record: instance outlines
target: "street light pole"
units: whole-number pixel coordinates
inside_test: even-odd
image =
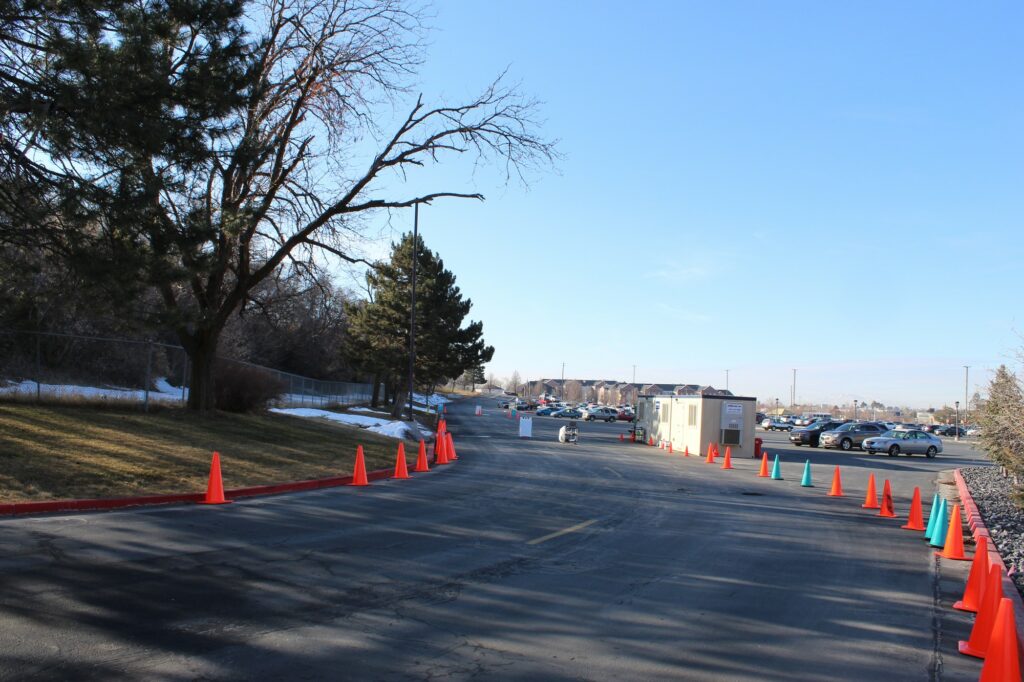
[[[969,405],[968,394],[968,386],[969,366],[964,366],[965,372],[965,379],[964,400],[965,410],[964,423],[967,424],[968,422]]]
[[[633,372],[632,379],[632,384],[634,384],[635,386],[636,380],[635,382],[636,370],[636,366],[637,368],[636,364],[632,365]]]
[[[959,442],[959,401],[955,401],[955,440]]]
[[[560,385],[560,400],[564,400],[565,396],[564,395],[564,376],[565,362],[562,362],[561,382]]]
[[[792,392],[791,399],[791,403],[795,408],[796,402],[796,379],[797,369],[794,368],[792,371],[793,373]]]
[[[729,388],[729,374],[730,370],[726,368],[725,373],[725,378],[726,382],[725,388],[728,392]]]
[[[411,284],[410,320],[409,341],[409,364],[408,368],[409,390],[409,420],[414,422],[413,392],[414,388],[415,337],[415,324],[416,288],[418,253],[418,210],[419,204],[414,205],[414,227],[412,257]]]

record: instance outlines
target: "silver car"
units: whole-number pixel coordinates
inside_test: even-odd
[[[896,456],[902,453],[907,455],[922,454],[931,459],[942,451],[942,439],[920,430],[899,430],[890,430],[879,436],[868,438],[863,441],[862,448],[869,453],[886,452],[890,456]]]

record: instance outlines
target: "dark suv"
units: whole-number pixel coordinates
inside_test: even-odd
[[[842,422],[835,421],[819,420],[805,427],[791,431],[789,438],[790,442],[798,446],[804,445],[808,445],[812,447],[818,447],[822,433],[835,429],[842,426]]]
[[[821,433],[820,444],[826,448],[838,447],[845,451],[850,450],[854,447],[862,448],[862,443],[866,438],[880,435],[888,429],[883,425],[875,423],[865,422],[867,423],[846,423],[836,429]]]

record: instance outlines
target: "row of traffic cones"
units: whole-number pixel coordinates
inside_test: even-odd
[[[984,659],[980,680],[984,682],[1020,682],[1021,676],[1017,634],[1013,602],[1003,596],[1003,567],[988,562],[988,539],[982,535],[977,542],[963,597],[952,606],[957,609],[977,613],[969,638],[958,643],[959,653]],[[947,510],[948,502],[936,493],[932,501],[927,525],[924,520],[920,487],[914,487],[907,523],[900,528],[924,533],[925,540],[936,550],[935,554],[945,559],[965,561],[961,512],[958,503]],[[867,488],[862,508],[878,511],[878,517],[897,518],[890,481],[885,479],[879,498],[874,473],[869,473]],[[768,452],[763,452],[758,476],[783,481],[778,454],[769,470]],[[840,467],[835,466],[828,496],[844,497]],[[813,487],[810,460],[806,460],[801,481],[801,487]],[[710,444],[704,463],[713,464],[719,453],[717,444]],[[731,469],[731,450],[727,446],[722,469]],[[684,457],[690,457],[688,447],[684,449]],[[654,446],[653,436],[647,444]]]
[[[232,502],[225,497],[219,452],[213,452],[206,494],[200,504],[226,504]],[[458,459],[451,433],[447,431],[445,421],[441,420],[435,445],[435,465],[448,464]],[[370,485],[367,474],[363,445],[357,445],[352,481],[349,485],[362,487]],[[408,470],[404,442],[398,442],[394,471],[391,478],[398,479],[411,479]],[[417,458],[413,471],[415,473],[429,472],[430,468],[428,463],[426,443],[420,439]]]

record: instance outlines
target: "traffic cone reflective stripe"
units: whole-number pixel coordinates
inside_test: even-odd
[[[768,454],[766,451],[762,453],[762,459],[760,469],[758,476],[761,477],[769,477],[768,458]]]
[[[889,479],[885,479],[883,486],[882,502],[878,516],[888,518],[896,518],[891,491]]]
[[[964,553],[963,540],[962,524],[960,516],[960,508],[959,504],[954,504],[951,513],[947,532],[942,552],[936,552],[937,555],[947,559],[956,560],[968,560]]]
[[[862,508],[869,509],[880,509],[880,505],[878,501],[874,473],[869,473],[868,486],[863,505],[862,503]]]
[[[367,477],[364,456],[363,447],[358,444],[356,455],[353,475],[353,479],[350,485],[355,486],[368,486],[369,484]]]
[[[930,546],[941,548],[945,545],[945,540],[948,530],[948,524],[947,501],[942,499],[939,506],[938,514],[931,538],[929,542]]]
[[[841,483],[840,466],[835,466],[830,492],[827,494],[830,496],[843,497],[843,492]]]
[[[731,447],[727,446],[723,462],[722,469],[732,469],[734,468],[731,463]]]
[[[200,503],[212,505],[230,503],[230,500],[225,499],[221,470],[219,453],[215,451],[212,455],[211,466],[209,475],[207,491],[204,499]]]
[[[1005,597],[1000,600],[980,677],[978,682],[1020,682],[1021,672],[1018,647],[1018,638],[1016,629],[1013,602]]]
[[[980,536],[975,547],[975,552],[962,599],[953,604],[954,609],[971,612],[977,612],[981,602],[983,590],[989,567],[986,536]]]
[[[410,477],[408,472],[404,444],[403,442],[399,442],[397,449],[395,469],[392,478],[397,479],[409,479]]]
[[[414,468],[414,472],[420,473],[429,471],[429,466],[427,458],[426,447],[425,442],[421,439],[419,443],[418,457]]]
[[[935,493],[930,508],[929,518],[924,535],[925,540],[930,540],[934,529],[940,507],[940,499],[938,493]]]
[[[921,504],[921,496],[919,487],[915,487],[913,492],[912,501],[907,524],[900,527],[904,529],[920,531],[926,530],[923,521],[923,516]]]
[[[811,473],[810,460],[806,460],[801,482],[801,487],[813,487],[812,477]]]
[[[989,571],[983,592],[982,601],[968,640],[958,642],[958,651],[962,654],[980,658],[985,658],[995,624],[997,611],[1003,597],[1002,582],[1002,568],[994,564],[989,567]]]

